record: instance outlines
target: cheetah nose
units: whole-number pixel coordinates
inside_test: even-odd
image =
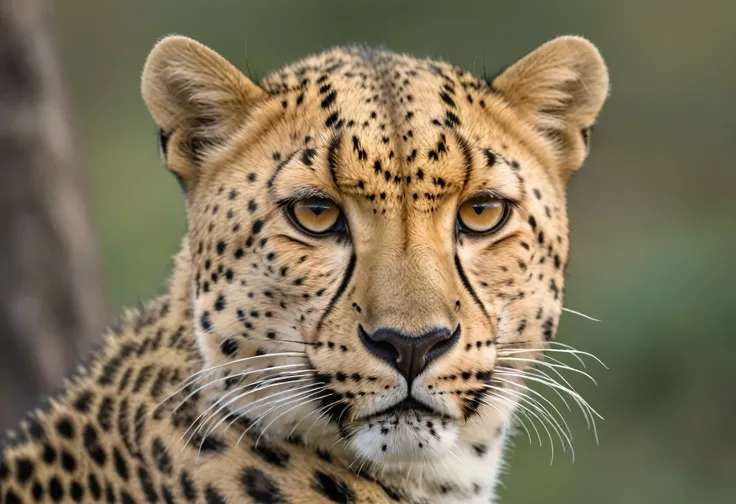
[[[413,381],[426,367],[429,362],[437,358],[451,349],[459,339],[460,333],[460,326],[458,325],[454,332],[445,327],[434,329],[420,336],[409,336],[393,329],[379,329],[369,335],[360,325],[358,329],[361,341],[368,351],[378,358],[388,363],[398,371],[407,381],[409,388]]]

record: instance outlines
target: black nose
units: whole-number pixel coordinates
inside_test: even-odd
[[[359,325],[359,336],[365,347],[375,356],[389,363],[406,378],[408,384],[410,385],[415,377],[420,374],[429,362],[450,350],[460,337],[460,325],[453,333],[448,328],[438,328],[418,337],[405,335],[398,331],[391,329],[379,329],[370,335]]]

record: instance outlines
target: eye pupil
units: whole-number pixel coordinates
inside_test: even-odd
[[[474,211],[477,215],[481,215],[484,211],[486,208],[485,206],[481,205],[473,205],[473,207],[472,207]]]
[[[321,214],[328,210],[328,208],[324,206],[320,206],[314,205],[310,207],[315,216],[319,217]]]

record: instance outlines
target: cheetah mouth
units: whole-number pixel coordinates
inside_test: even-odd
[[[394,405],[361,418],[362,421],[367,421],[379,417],[391,415],[400,416],[412,413],[418,414],[421,413],[436,416],[442,416],[442,414],[434,409],[409,396]]]

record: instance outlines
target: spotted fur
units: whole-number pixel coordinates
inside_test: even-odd
[[[251,503],[419,503],[490,502],[515,401],[495,402],[488,385],[505,386],[497,380],[499,348],[542,348],[555,334],[560,313],[568,248],[565,183],[587,154],[588,133],[608,91],[607,71],[596,49],[584,39],[566,36],[545,44],[488,82],[449,64],[363,47],[340,48],[302,59],[255,84],[213,51],[190,39],[169,36],[154,47],[143,73],[143,98],[161,129],[161,157],[183,186],[189,224],[167,293],[140,312],[129,314],[105,338],[101,351],[48,403],[28,416],[10,436],[0,459],[0,502]],[[388,328],[412,339],[437,328],[452,330],[455,339],[411,381],[369,351],[358,335]],[[284,211],[290,201],[315,193],[335,201],[345,214],[345,233],[318,238],[297,230]],[[456,224],[457,205],[479,191],[496,195],[513,207],[507,224],[495,234],[480,236],[462,234]]]

